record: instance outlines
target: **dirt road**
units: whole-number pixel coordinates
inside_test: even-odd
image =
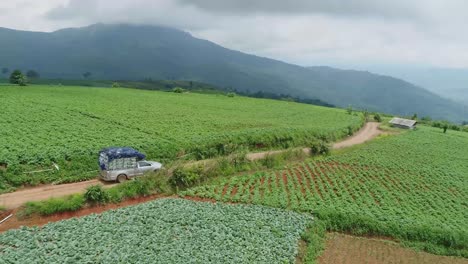
[[[353,135],[339,142],[333,144],[332,147],[334,149],[339,149],[349,147],[355,145],[361,144],[374,138],[383,133],[384,132],[378,128],[380,123],[374,122],[368,122],[357,132]],[[274,151],[271,151],[252,153],[246,155],[249,160],[258,160],[264,158],[269,155],[273,155],[278,154],[284,152],[284,150],[278,150]],[[309,153],[310,148],[304,148],[302,149],[305,153]]]
[[[4,207],[8,209],[13,209],[18,207],[29,201],[39,201],[54,197],[59,197],[72,194],[84,192],[89,186],[96,185],[105,185],[105,187],[113,186],[112,184],[104,183],[96,179],[97,180],[92,180],[75,183],[55,185],[46,185],[24,189],[14,192],[0,195],[0,206]],[[379,123],[369,122],[359,131],[354,135],[340,142],[334,144],[332,148],[336,149],[348,147],[354,145],[363,143],[377,136],[383,132],[378,129]],[[268,155],[280,154],[282,150],[277,151],[271,151],[247,154],[247,158],[251,160],[256,160],[264,158]],[[308,152],[309,148],[304,148],[303,151]]]
[[[333,145],[333,149],[338,149],[348,147],[355,145],[364,143],[374,138],[383,133],[383,131],[379,129],[379,124],[381,123],[373,122],[367,122],[364,127],[352,136],[342,141],[338,142]]]
[[[28,188],[24,189],[14,192],[0,195],[0,206],[4,207],[8,209],[13,209],[18,207],[29,201],[38,201],[43,200],[54,197],[59,197],[71,194],[80,193],[90,186],[99,184],[108,186],[110,184],[106,184],[97,179],[92,180],[74,183],[55,185],[44,185],[36,187]]]

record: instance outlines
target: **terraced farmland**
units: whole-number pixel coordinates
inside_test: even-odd
[[[348,127],[359,128],[362,123],[361,117],[346,114],[344,110],[319,107],[304,104],[218,95],[184,94],[126,89],[31,86],[25,87],[1,86],[0,93],[2,108],[0,116],[0,192],[12,186],[50,182],[72,182],[95,177],[97,153],[101,148],[111,146],[132,146],[147,154],[148,158],[169,161],[179,156],[186,155],[196,158],[205,158],[230,152],[240,148],[283,148],[307,144],[319,137],[331,140],[342,137],[348,133]],[[28,174],[24,172],[50,168],[53,161],[61,167],[60,172]]]
[[[24,228],[9,231],[0,235],[0,248],[1,262],[14,263],[156,263],[294,263],[298,250],[298,241],[308,225],[312,223],[312,218],[308,215],[259,206],[239,205],[228,205],[189,201],[181,199],[161,199],[155,201],[94,215],[51,223],[41,228]]]
[[[356,234],[375,234],[395,237],[407,241],[412,241],[412,245],[435,253],[468,256],[468,167],[468,133],[454,132],[447,134],[431,128],[422,127],[417,130],[402,135],[380,139],[359,147],[295,166],[288,169],[267,173],[260,173],[227,179],[217,184],[195,188],[187,191],[185,195],[217,199],[215,200],[259,204],[302,211],[314,212],[326,222],[330,230],[350,231]]]

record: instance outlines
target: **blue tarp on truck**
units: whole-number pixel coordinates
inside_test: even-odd
[[[124,158],[134,158],[137,160],[142,160],[146,158],[146,156],[145,155],[130,147],[111,147],[103,149],[99,152],[99,165],[102,171],[108,169],[107,165],[114,160]]]

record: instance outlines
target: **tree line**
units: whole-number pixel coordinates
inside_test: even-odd
[[[7,68],[5,67],[1,69],[1,73],[6,76],[9,72],[10,73],[9,78],[9,82],[13,84],[17,84],[21,86],[26,86],[28,82],[28,79],[36,79],[40,78],[40,74],[37,71],[33,70],[28,70],[25,75],[21,70],[17,69],[14,70],[10,72],[11,71]]]

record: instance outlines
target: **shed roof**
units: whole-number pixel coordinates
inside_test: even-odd
[[[400,118],[394,117],[390,122],[391,124],[405,126],[410,127],[414,126],[417,122],[418,121],[407,119]]]

